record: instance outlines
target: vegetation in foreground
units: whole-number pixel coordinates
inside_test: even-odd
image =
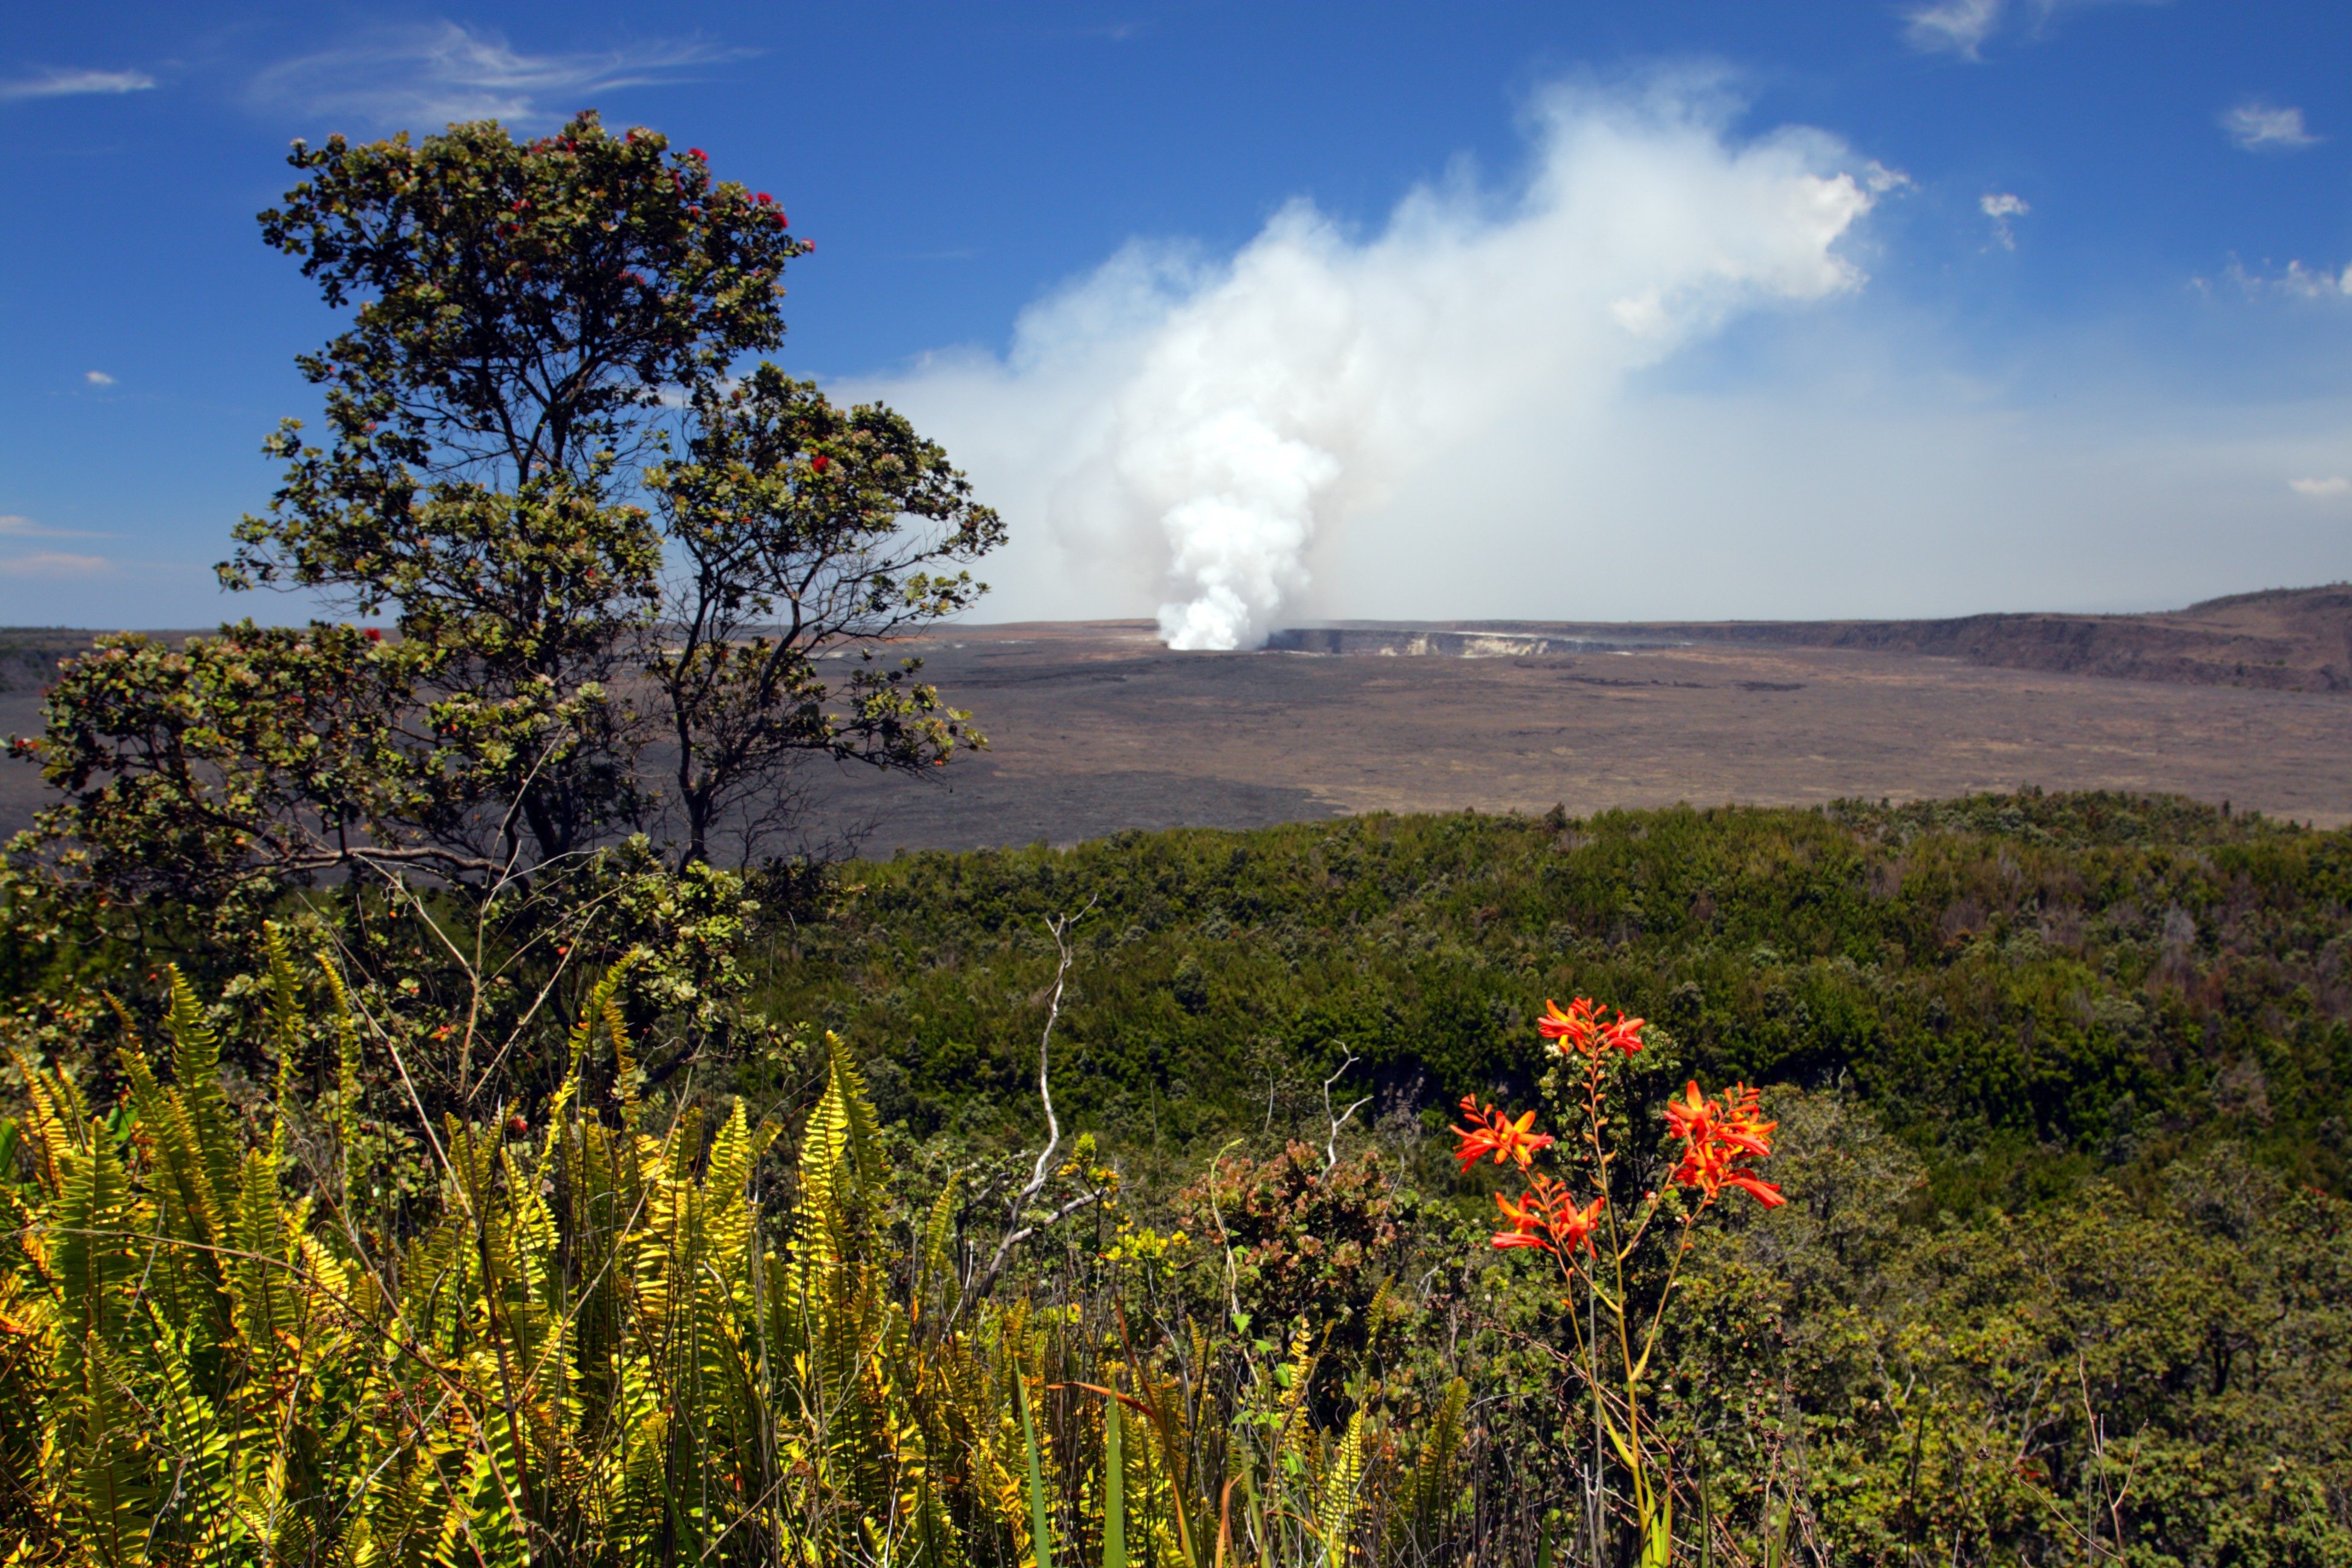
[[[263,971],[211,1003],[158,970],[156,1022],[52,995],[11,1024],[26,1112],[6,1135],[16,1228],[5,1280],[6,1519],[31,1560],[187,1562],[1420,1563],[1581,1561],[2333,1563],[2352,1553],[2352,1247],[2325,1118],[2343,1103],[2344,841],[2158,801],[2021,796],[1891,811],[1655,813],[1576,823],[1460,817],[1139,837],[1065,852],[917,858],[859,869],[834,921],[748,942],[746,993],[794,986],[844,1034],[767,1026],[760,1051],[652,1085],[627,1017],[630,961],[565,1002],[560,1077],[542,1093],[511,1080],[494,1114],[419,1121],[372,994],[299,911]],[[1717,1114],[1769,1132],[1771,1205],[1730,1206],[1691,1239],[1671,1293],[1653,1258],[1596,1293],[1495,1246],[1494,1164],[1454,1168],[1451,1100],[1497,1083],[1539,1121],[1473,1109],[1491,1129],[1588,1128],[1601,1069],[1612,1141],[1544,1235],[1563,1253],[1600,1211],[1636,1217],[1688,1167],[1686,1080],[1757,1082]],[[2000,1006],[2119,1020],[2138,1025],[2074,1037],[2140,1110],[2044,1125],[1951,1088],[2018,1070],[1982,1043]],[[1189,1091],[1170,1054],[1105,1065],[1109,1030],[1213,1026],[1286,983],[1299,1009],[1377,1021],[1325,1045],[1254,1040],[1225,1093]],[[1561,1055],[1542,997],[1590,995],[1620,975],[1670,1004],[1724,947],[1736,984],[1622,1049]],[[1632,1468],[1599,1432],[1587,1333],[1616,1303],[1659,1336],[1609,1410],[1643,1410],[1649,1530]],[[1000,1008],[971,1059],[1023,1063],[1019,1089],[965,1068],[961,1098],[924,1075],[937,999],[951,984]],[[1314,927],[1332,953],[1291,968],[1281,913],[1337,900],[1358,914]],[[1406,1042],[1430,996],[1452,996],[1472,1047],[1433,1027],[1418,1062]],[[1625,906],[1665,866],[1699,868],[1643,901],[1685,915],[1641,931]],[[1038,1153],[1040,1032],[1066,1135]],[[1937,1036],[1931,1003],[1973,995],[1969,1038]],[[866,1005],[907,1026],[874,1044],[854,997],[887,973]],[[884,970],[930,922],[962,938]],[[1444,942],[1400,940],[1473,900]],[[1339,856],[1391,880],[1351,887],[1327,868]],[[1089,903],[1059,931],[1028,912]],[[1941,932],[1899,965],[1887,944]],[[1528,1021],[1496,1018],[1507,984]]]

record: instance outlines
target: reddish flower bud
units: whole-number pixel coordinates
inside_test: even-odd
[[[525,1117],[519,1112],[508,1118],[507,1130],[510,1135],[520,1138],[528,1134],[530,1127]]]
[[[829,459],[826,456],[820,454],[814,458],[811,464],[813,470],[818,473],[824,473],[829,466]]]

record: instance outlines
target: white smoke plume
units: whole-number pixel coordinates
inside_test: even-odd
[[[1556,90],[1535,108],[1531,170],[1518,189],[1500,195],[1465,177],[1412,190],[1376,234],[1360,238],[1303,200],[1285,206],[1239,254],[1219,264],[1139,244],[1024,315],[1010,356],[932,363],[881,392],[941,435],[1022,532],[1040,521],[1096,604],[1150,589],[1166,643],[1181,650],[1254,647],[1308,592],[1316,561],[1343,543],[1348,520],[1478,455],[1486,433],[1535,404],[1568,419],[1604,405],[1628,376],[1757,307],[1818,300],[1858,288],[1864,275],[1839,246],[1897,176],[1856,159],[1830,136],[1791,129],[1741,142],[1728,132],[1729,106],[1707,80],[1672,79],[1632,94]]]

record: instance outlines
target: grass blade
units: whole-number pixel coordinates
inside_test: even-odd
[[[1122,1436],[1123,1414],[1117,1398],[1106,1402],[1106,1455],[1105,1531],[1102,1568],[1129,1568],[1125,1531],[1123,1440]]]
[[[1016,1377],[1025,1447],[1028,1493],[1033,1528],[1033,1558],[1036,1568],[1053,1568],[1048,1510],[1043,1480],[1038,1442],[1025,1381]]]

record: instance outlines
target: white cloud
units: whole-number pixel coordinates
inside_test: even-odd
[[[0,100],[38,99],[88,95],[118,95],[153,89],[156,84],[151,76],[137,70],[52,69],[28,78],[0,83]]]
[[[115,378],[106,373],[95,370],[85,372],[84,380],[89,384],[97,386],[109,386],[115,384]]]
[[[2242,150],[2254,151],[2267,148],[2297,149],[2315,144],[2320,139],[2306,129],[2302,110],[2297,107],[2273,107],[2257,99],[2237,104],[2219,119],[2231,142]]]
[[[617,89],[675,82],[690,68],[741,57],[741,52],[693,39],[656,40],[606,51],[534,55],[517,50],[498,34],[446,22],[435,26],[384,31],[269,67],[253,80],[249,94],[257,103],[302,113],[352,115],[371,124],[429,131],[453,121],[494,118],[514,126],[543,122],[583,107],[583,100]]]
[[[2322,478],[2300,478],[2288,480],[2288,489],[2305,497],[2320,498],[2338,496],[2352,492],[2352,479],[2337,476]]]
[[[1981,46],[2000,23],[2004,7],[2003,0],[1940,0],[1907,11],[1905,16],[1906,37],[1915,47],[1927,51],[1950,51],[1973,61],[1980,58]]]
[[[1032,572],[1068,571],[1095,600],[1150,595],[1171,647],[1251,647],[1307,601],[1317,562],[1343,550],[1350,523],[1399,492],[1486,461],[1495,429],[1534,403],[1572,418],[1606,407],[1630,379],[1747,313],[1836,297],[1860,287],[1864,273],[1839,247],[1891,179],[1821,133],[1796,130],[1736,142],[1714,82],[1675,78],[1635,96],[1555,92],[1538,107],[1535,165],[1523,189],[1505,195],[1460,184],[1412,191],[1377,234],[1360,238],[1303,201],[1286,207],[1230,262],[1209,263],[1179,249],[1136,245],[1022,319],[1011,357],[946,360],[879,389],[930,427],[1020,514],[1043,523],[1057,564],[1027,556]]]
[[[1988,193],[1980,198],[1979,209],[1992,222],[1995,243],[2012,252],[2017,247],[2011,220],[2031,213],[2031,205],[2016,195],[2005,193]]]

